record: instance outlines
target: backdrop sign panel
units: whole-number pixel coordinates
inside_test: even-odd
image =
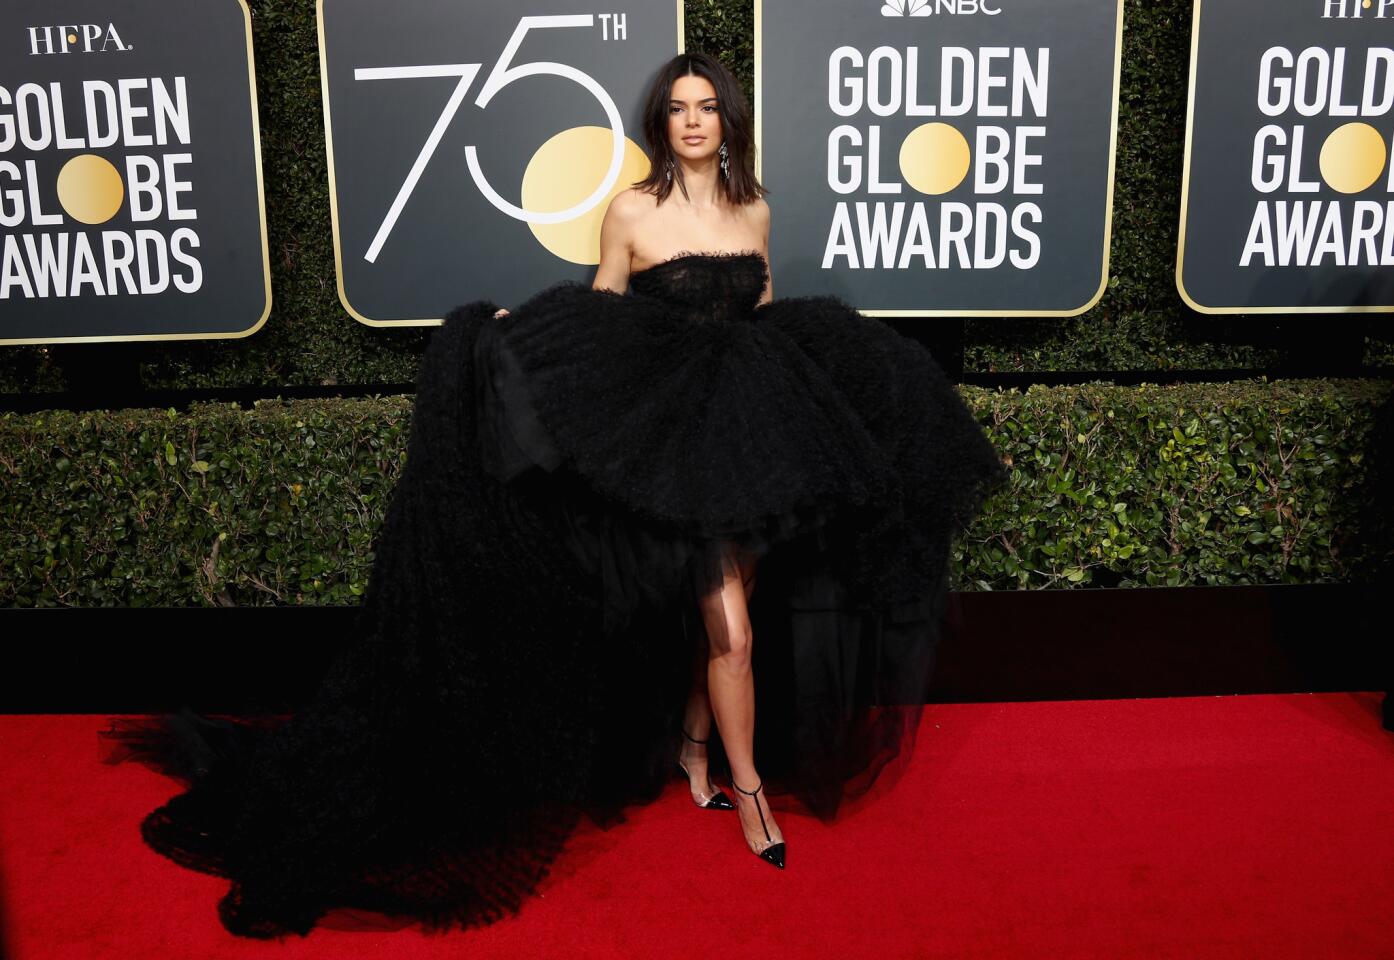
[[[1394,310],[1394,166],[1390,162],[1394,98],[1394,0],[1197,0],[1193,9],[1191,71],[1176,273],[1179,294],[1194,309],[1209,313],[1308,312],[1370,312]]]
[[[1107,276],[1122,28],[1122,0],[756,0],[757,173],[771,192],[771,249],[777,288],[838,295],[867,315],[1072,315],[1086,311],[1102,296]]]
[[[101,0],[8,0],[0,6],[0,344],[243,337],[254,333],[270,315],[271,291],[249,10],[244,0],[152,0],[115,4]]]
[[[647,174],[650,165],[640,143],[641,98],[656,70],[682,48],[681,1],[637,2],[601,11],[583,0],[553,0],[524,7],[471,0],[403,0],[386,6],[378,0],[318,0],[320,48],[339,297],[350,314],[367,325],[436,325],[453,305],[480,298],[513,305],[543,284],[566,279],[589,282],[599,261],[599,227],[610,198]]]

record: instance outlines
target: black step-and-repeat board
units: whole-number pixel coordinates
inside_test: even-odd
[[[639,142],[642,98],[656,69],[683,48],[682,0],[639,3],[602,11],[586,0],[555,0],[522,6],[471,0],[319,0],[319,30],[335,251],[340,300],[355,319],[376,326],[431,325],[458,303],[482,297],[513,304],[548,283],[567,278],[589,282],[599,261],[599,227],[610,198],[648,174],[650,164]]]
[[[838,294],[867,315],[1077,315],[1094,305],[1103,294],[1107,279],[1123,11],[1119,0],[755,0],[756,98],[759,179],[771,189],[771,251],[777,287],[789,292]]]
[[[1107,282],[1122,31],[1122,0],[754,0],[757,175],[772,190],[771,260],[779,290],[839,295],[868,315],[1078,315],[1099,301]],[[643,96],[656,69],[683,46],[682,0],[598,12],[577,0],[553,0],[540,9],[452,0],[316,0],[338,294],[352,317],[371,326],[435,325],[451,306],[480,296],[511,303],[558,279],[590,280],[599,257],[599,225],[610,198],[649,170],[638,136]],[[10,0],[0,11],[0,344],[246,337],[266,322],[271,296],[250,14],[245,0],[153,0],[116,5],[100,0]],[[1196,0],[1175,281],[1182,299],[1204,313],[1394,311],[1394,47],[1394,0]]]
[[[1180,296],[1195,310],[1210,313],[1372,312],[1394,310],[1394,167],[1389,163],[1394,103],[1394,0],[1196,0],[1193,10],[1191,69],[1176,276]]]
[[[246,337],[256,331],[271,312],[271,290],[249,9],[243,0],[143,0],[135,4],[100,0],[8,0],[0,5],[0,344]]]

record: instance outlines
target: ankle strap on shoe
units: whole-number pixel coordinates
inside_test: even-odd
[[[695,743],[707,743],[710,738],[701,740],[696,739],[691,737],[684,728],[680,728],[684,737],[691,741]]]
[[[757,813],[759,816],[761,826],[767,841],[772,840],[760,803],[757,798],[756,805]],[[731,782],[732,786],[741,793],[753,796],[761,791],[763,784],[763,779],[760,783],[753,791],[747,791],[735,784],[733,776]]]

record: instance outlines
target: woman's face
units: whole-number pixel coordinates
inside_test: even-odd
[[[698,161],[717,153],[723,138],[715,88],[708,79],[698,76],[683,76],[675,79],[671,88],[669,107],[669,136],[671,147],[676,155],[692,161]]]

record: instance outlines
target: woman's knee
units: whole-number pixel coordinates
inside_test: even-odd
[[[754,558],[733,544],[727,544],[723,553],[724,581],[721,588],[702,597],[699,603],[709,642],[710,657],[721,659],[727,667],[742,668],[748,663],[753,636],[746,603],[752,586],[755,570]]]
[[[753,634],[744,600],[742,581],[730,580],[722,589],[702,598],[700,602],[700,612],[707,636],[708,657],[715,659],[720,657],[729,665],[736,665],[749,658]]]
[[[720,660],[725,667],[736,669],[743,669],[750,661],[753,634],[748,619],[724,620],[721,631],[711,636],[710,653],[712,658]]]

